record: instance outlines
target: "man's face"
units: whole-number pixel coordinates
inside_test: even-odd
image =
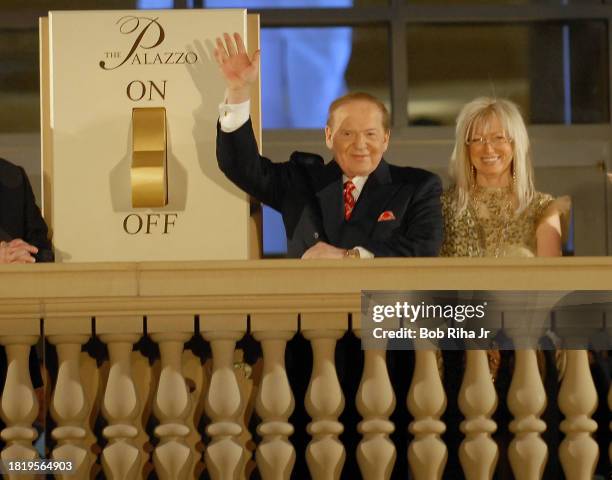
[[[344,174],[350,178],[369,175],[376,169],[382,158],[383,153],[387,150],[389,139],[389,132],[385,132],[382,123],[383,118],[382,113],[376,105],[370,102],[361,100],[354,100],[337,108],[333,114],[330,123],[325,130],[327,147],[334,153],[334,157]]]

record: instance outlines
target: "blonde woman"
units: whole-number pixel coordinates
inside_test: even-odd
[[[535,190],[528,134],[517,105],[505,99],[479,97],[463,107],[457,119],[455,144],[450,163],[450,174],[454,184],[442,194],[442,204],[445,226],[445,236],[440,255],[450,257],[524,257],[561,255],[560,207],[565,201],[555,201],[552,196]],[[493,383],[499,374],[507,379],[507,362],[502,361],[500,350],[472,351],[463,363],[455,352],[445,352],[446,379],[458,383],[447,390],[449,398],[460,391],[459,384],[466,371],[473,371],[483,356],[487,356]],[[491,476],[497,460],[496,452],[488,464]],[[461,459],[463,470],[473,470],[474,465]],[[533,355],[532,351],[524,350],[521,355]],[[458,445],[449,445],[449,449],[460,450]],[[450,457],[449,464],[459,459]],[[505,396],[509,393],[499,391],[500,395]],[[460,416],[454,410],[450,415]],[[498,386],[510,384],[502,381]]]
[[[555,202],[552,196],[535,190],[534,186],[529,141],[525,125],[517,106],[509,100],[503,99],[480,97],[466,104],[461,111],[457,120],[455,144],[450,163],[450,174],[454,184],[442,194],[442,202],[445,221],[445,237],[440,256],[479,256],[483,257],[534,256],[560,256],[561,252],[560,202]]]

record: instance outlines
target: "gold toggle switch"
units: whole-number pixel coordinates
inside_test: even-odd
[[[166,121],[165,108],[160,107],[156,108],[134,108],[132,112],[132,157],[131,176],[132,208],[147,208],[162,207],[167,205],[167,170],[166,166],[167,148]]]

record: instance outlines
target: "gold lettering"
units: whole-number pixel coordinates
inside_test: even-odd
[[[146,88],[143,82],[138,80],[134,80],[128,84],[126,91],[128,98],[133,101],[137,101],[142,100],[146,93]],[[133,86],[135,85],[140,88],[140,95],[138,96],[133,94]]]
[[[147,214],[147,223],[146,234],[150,234],[151,233],[150,228],[151,230],[151,226],[156,226],[158,225],[157,220],[160,216],[160,214]],[[152,218],[155,218],[155,222],[152,221]]]
[[[134,80],[128,84],[126,90],[127,97],[134,102],[140,101],[147,97],[149,101],[153,100],[155,95],[163,100],[165,100],[167,80],[162,80],[160,86],[152,80],[148,80],[145,82],[138,80]]]
[[[163,80],[163,92],[153,81],[149,81],[149,100],[152,100],[153,91],[155,90],[163,100],[165,100],[166,86],[166,80]]]
[[[123,224],[123,228],[126,233],[130,235],[132,235],[136,234],[140,232],[143,226],[143,222],[141,217],[137,214],[130,214],[124,219]],[[137,226],[138,224],[138,226],[135,231],[132,231],[128,230],[128,221],[129,221],[131,217],[135,217],[138,221]]]
[[[198,58],[197,54],[194,52],[187,52],[185,55],[185,59],[187,64],[193,64],[197,62]]]
[[[167,234],[168,233],[168,229],[169,225],[174,227],[175,223],[176,218],[177,220],[178,214],[174,213],[168,213],[170,214],[165,214],[164,229],[163,234]],[[170,216],[174,217],[172,221],[170,221]]]
[[[149,213],[141,215],[135,213],[131,213],[124,218],[123,223],[123,230],[129,235],[144,234],[144,235],[156,233],[164,235],[169,234],[171,229],[175,228],[175,223],[178,218],[178,213]],[[158,221],[161,219],[163,215],[163,231],[162,226]]]
[[[145,25],[137,36],[124,60],[113,67],[107,67],[105,60],[99,61],[99,66],[105,70],[113,70],[125,64],[135,53],[138,47],[147,50],[152,49],[160,45],[165,40],[165,33],[161,25],[157,22],[158,18],[127,16],[123,16],[117,22],[119,26],[120,33],[128,35],[138,30],[142,22]],[[152,37],[151,43],[146,42],[146,39]],[[147,32],[151,33],[147,38]],[[147,63],[145,57],[145,64]]]

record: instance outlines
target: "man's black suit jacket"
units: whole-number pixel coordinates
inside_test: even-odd
[[[391,165],[382,160],[366,182],[349,221],[345,221],[343,215],[343,195],[342,172],[335,160],[325,164],[321,156],[295,151],[288,162],[275,163],[259,155],[250,120],[233,133],[224,133],[218,125],[217,142],[217,158],[219,166],[228,178],[240,188],[260,201],[281,212],[286,229],[289,257],[299,257],[309,248],[319,241],[325,241],[337,247],[347,249],[360,246],[370,251],[377,257],[403,257],[436,256],[443,240],[443,223],[440,203],[441,183],[436,175],[421,169]],[[380,218],[384,211],[386,217],[395,217],[391,221]]]
[[[9,241],[16,238],[20,238],[40,249],[36,257],[37,262],[49,262],[54,260],[51,244],[48,238],[48,229],[35,202],[35,198],[31,186],[24,170],[20,167],[0,158],[0,241]]]

